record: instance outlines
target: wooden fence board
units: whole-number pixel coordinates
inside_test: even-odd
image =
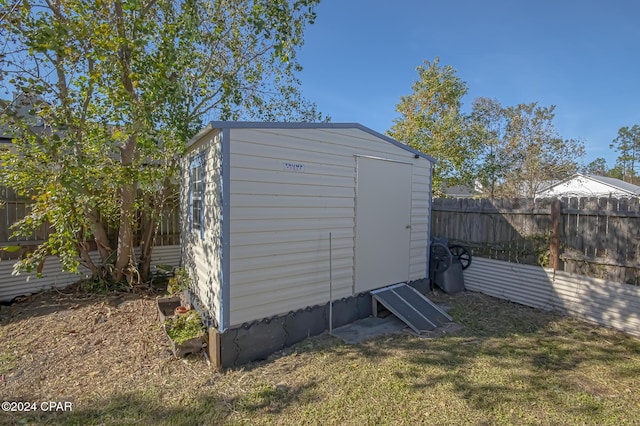
[[[432,235],[445,237],[470,246],[476,256],[529,264],[543,264],[548,255],[551,228],[550,207],[551,200],[536,200],[510,199],[492,200],[484,199],[476,200],[434,199],[432,206]],[[560,260],[559,269],[608,280],[640,285],[640,201],[636,199],[590,198],[563,198],[559,232]]]
[[[15,192],[5,187],[0,187],[0,246],[15,244],[26,246],[40,243],[48,238],[49,234],[49,228],[47,224],[42,225],[34,231],[31,235],[18,237],[11,237],[13,233],[11,226],[19,220],[25,217],[28,213],[32,201],[27,198],[18,196]],[[180,227],[179,222],[179,209],[175,206],[168,206],[158,220],[158,232],[156,238],[156,246],[174,245],[179,244]],[[114,229],[107,226],[106,229],[108,235],[113,236],[117,235],[118,229]]]

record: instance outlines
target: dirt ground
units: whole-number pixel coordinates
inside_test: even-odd
[[[0,306],[0,402],[16,401],[32,403],[30,411],[0,411],[0,425],[92,425],[297,424],[426,424],[452,424],[640,424],[640,392],[636,378],[640,372],[640,344],[637,338],[572,319],[471,292],[431,299],[451,307],[450,313],[463,327],[461,331],[434,339],[418,337],[403,332],[348,346],[326,334],[305,340],[262,361],[222,372],[210,368],[202,355],[178,359],[173,356],[159,319],[155,300],[157,293],[147,292],[94,295],[68,289],[34,295],[9,306]]]
[[[65,293],[50,292],[33,295],[11,306],[0,306],[0,401],[70,402],[74,408],[95,406],[96,401],[109,400],[111,396],[129,394],[137,391],[154,392],[158,398],[168,395],[172,403],[182,396],[180,389],[201,382],[212,376],[203,355],[182,359],[174,359],[160,323],[153,293],[94,295],[67,290]],[[10,424],[17,419],[17,414],[0,413],[0,420]],[[51,418],[50,413],[44,413],[38,406],[42,418]]]

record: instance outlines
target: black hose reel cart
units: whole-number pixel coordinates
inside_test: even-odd
[[[462,271],[470,266],[472,257],[469,248],[459,244],[449,244],[448,239],[443,237],[433,237],[430,248],[430,289],[433,290],[434,284],[441,288],[445,293],[452,294],[465,290],[464,284],[464,280]]]

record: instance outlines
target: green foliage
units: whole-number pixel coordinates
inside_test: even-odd
[[[591,162],[583,169],[584,173],[602,176],[607,176],[609,171],[607,164],[606,159],[599,157]]]
[[[12,253],[17,252],[22,248],[19,246],[3,246],[5,247],[0,247],[0,250],[5,252],[8,253]]]
[[[508,124],[505,135],[507,140],[507,160],[511,168],[509,178],[504,187],[504,194],[510,196],[524,196],[532,199],[544,186],[548,181],[563,179],[577,172],[579,159],[584,156],[584,145],[582,141],[571,139],[564,139],[557,134],[553,123],[555,106],[546,107],[538,106],[536,102],[528,104],[521,104],[506,109]]]
[[[204,331],[204,327],[201,321],[200,314],[195,310],[189,310],[186,314],[174,316],[165,320],[165,326],[169,338],[177,344],[182,344],[189,340],[203,335]]]
[[[617,137],[611,142],[610,147],[619,153],[616,163],[616,167],[620,172],[620,179],[631,183],[637,175],[636,170],[637,165],[640,164],[640,125],[635,125],[631,127],[626,126],[619,129]]]
[[[470,117],[472,137],[476,142],[478,149],[478,162],[476,168],[477,178],[482,187],[486,189],[487,195],[493,199],[499,192],[499,188],[509,173],[510,166],[507,160],[507,143],[505,135],[508,123],[505,110],[496,99],[484,98],[478,98],[473,101],[472,110]]]
[[[607,176],[615,178],[622,180],[624,176],[624,173],[622,167],[618,164],[612,168],[608,170],[607,175]],[[628,171],[626,175],[629,175]],[[635,173],[633,176],[635,177]]]
[[[95,276],[91,278],[81,281],[81,289],[89,293],[98,294],[105,294],[113,292],[126,292],[132,290],[125,280],[115,281],[106,276]]]
[[[412,87],[413,93],[402,97],[395,110],[401,115],[394,120],[394,125],[387,131],[388,135],[416,149],[435,157],[438,161],[434,169],[433,182],[434,191],[437,192],[445,185],[467,184],[471,179],[471,165],[475,159],[477,151],[468,133],[467,120],[461,112],[461,100],[468,90],[467,84],[458,77],[454,68],[448,65],[441,66],[437,57],[431,64],[428,60],[417,68],[418,76]]]
[[[11,353],[3,352],[5,353],[0,353],[0,374],[3,375],[15,368],[18,363],[17,357]]]
[[[188,289],[191,281],[189,276],[187,272],[184,268],[178,268],[175,272],[174,276],[169,279],[168,284],[167,290],[169,295],[177,295]]]
[[[584,154],[584,145],[581,141],[561,138],[557,133],[553,124],[555,106],[543,107],[533,103],[504,108],[496,99],[479,98],[474,101],[471,114],[461,113],[462,99],[467,93],[469,86],[456,75],[455,69],[448,65],[440,65],[437,57],[432,64],[426,60],[424,65],[417,68],[419,77],[412,86],[413,93],[402,97],[396,109],[400,116],[389,131],[388,135],[434,157],[438,160],[434,170],[433,181],[434,195],[439,196],[444,186],[462,185],[473,186],[476,182],[480,183],[489,197],[500,196],[517,196],[534,197],[547,181],[567,177],[578,170],[578,161]]]
[[[578,140],[560,138],[553,125],[555,106],[545,107],[539,106],[535,103],[504,107],[495,99],[478,98],[474,101],[471,122],[472,136],[476,141],[480,154],[475,168],[479,182],[484,186],[486,195],[490,197],[524,197],[533,198],[549,181],[563,179],[578,171],[579,160],[584,154],[584,144]]]
[[[296,59],[296,50],[302,45],[304,28],[315,19],[314,7],[319,0],[213,0],[162,0],[151,2],[85,2],[77,0],[39,3],[0,0],[0,34],[5,42],[0,53],[0,78],[5,88],[12,88],[20,95],[12,102],[2,103],[0,122],[14,138],[11,148],[0,152],[0,179],[22,195],[32,195],[34,203],[28,215],[14,226],[14,236],[27,235],[45,223],[51,228],[48,240],[19,262],[19,268],[28,271],[38,267],[47,255],[59,255],[66,270],[76,271],[81,263],[98,276],[102,270],[88,257],[89,241],[95,241],[104,263],[116,252],[112,277],[116,282],[125,276],[130,283],[139,275],[138,264],[147,272],[160,212],[175,193],[180,157],[186,141],[200,129],[204,119],[254,118],[324,120],[313,104],[301,97],[296,74],[301,68]],[[135,235],[141,235],[141,257],[137,260],[133,253]],[[106,234],[109,227],[117,229],[117,238]]]
[[[549,233],[544,235],[532,235],[527,237],[526,240],[530,243],[532,251],[536,258],[537,264],[543,267],[550,267],[550,243],[551,237]]]

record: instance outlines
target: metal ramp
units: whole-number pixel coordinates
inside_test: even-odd
[[[372,291],[371,292],[373,299],[374,317],[377,311],[376,303],[379,302],[396,316],[404,322],[414,331],[419,334],[423,331],[430,331],[445,324],[453,321],[451,317],[435,304],[415,289],[405,283],[402,283]]]

